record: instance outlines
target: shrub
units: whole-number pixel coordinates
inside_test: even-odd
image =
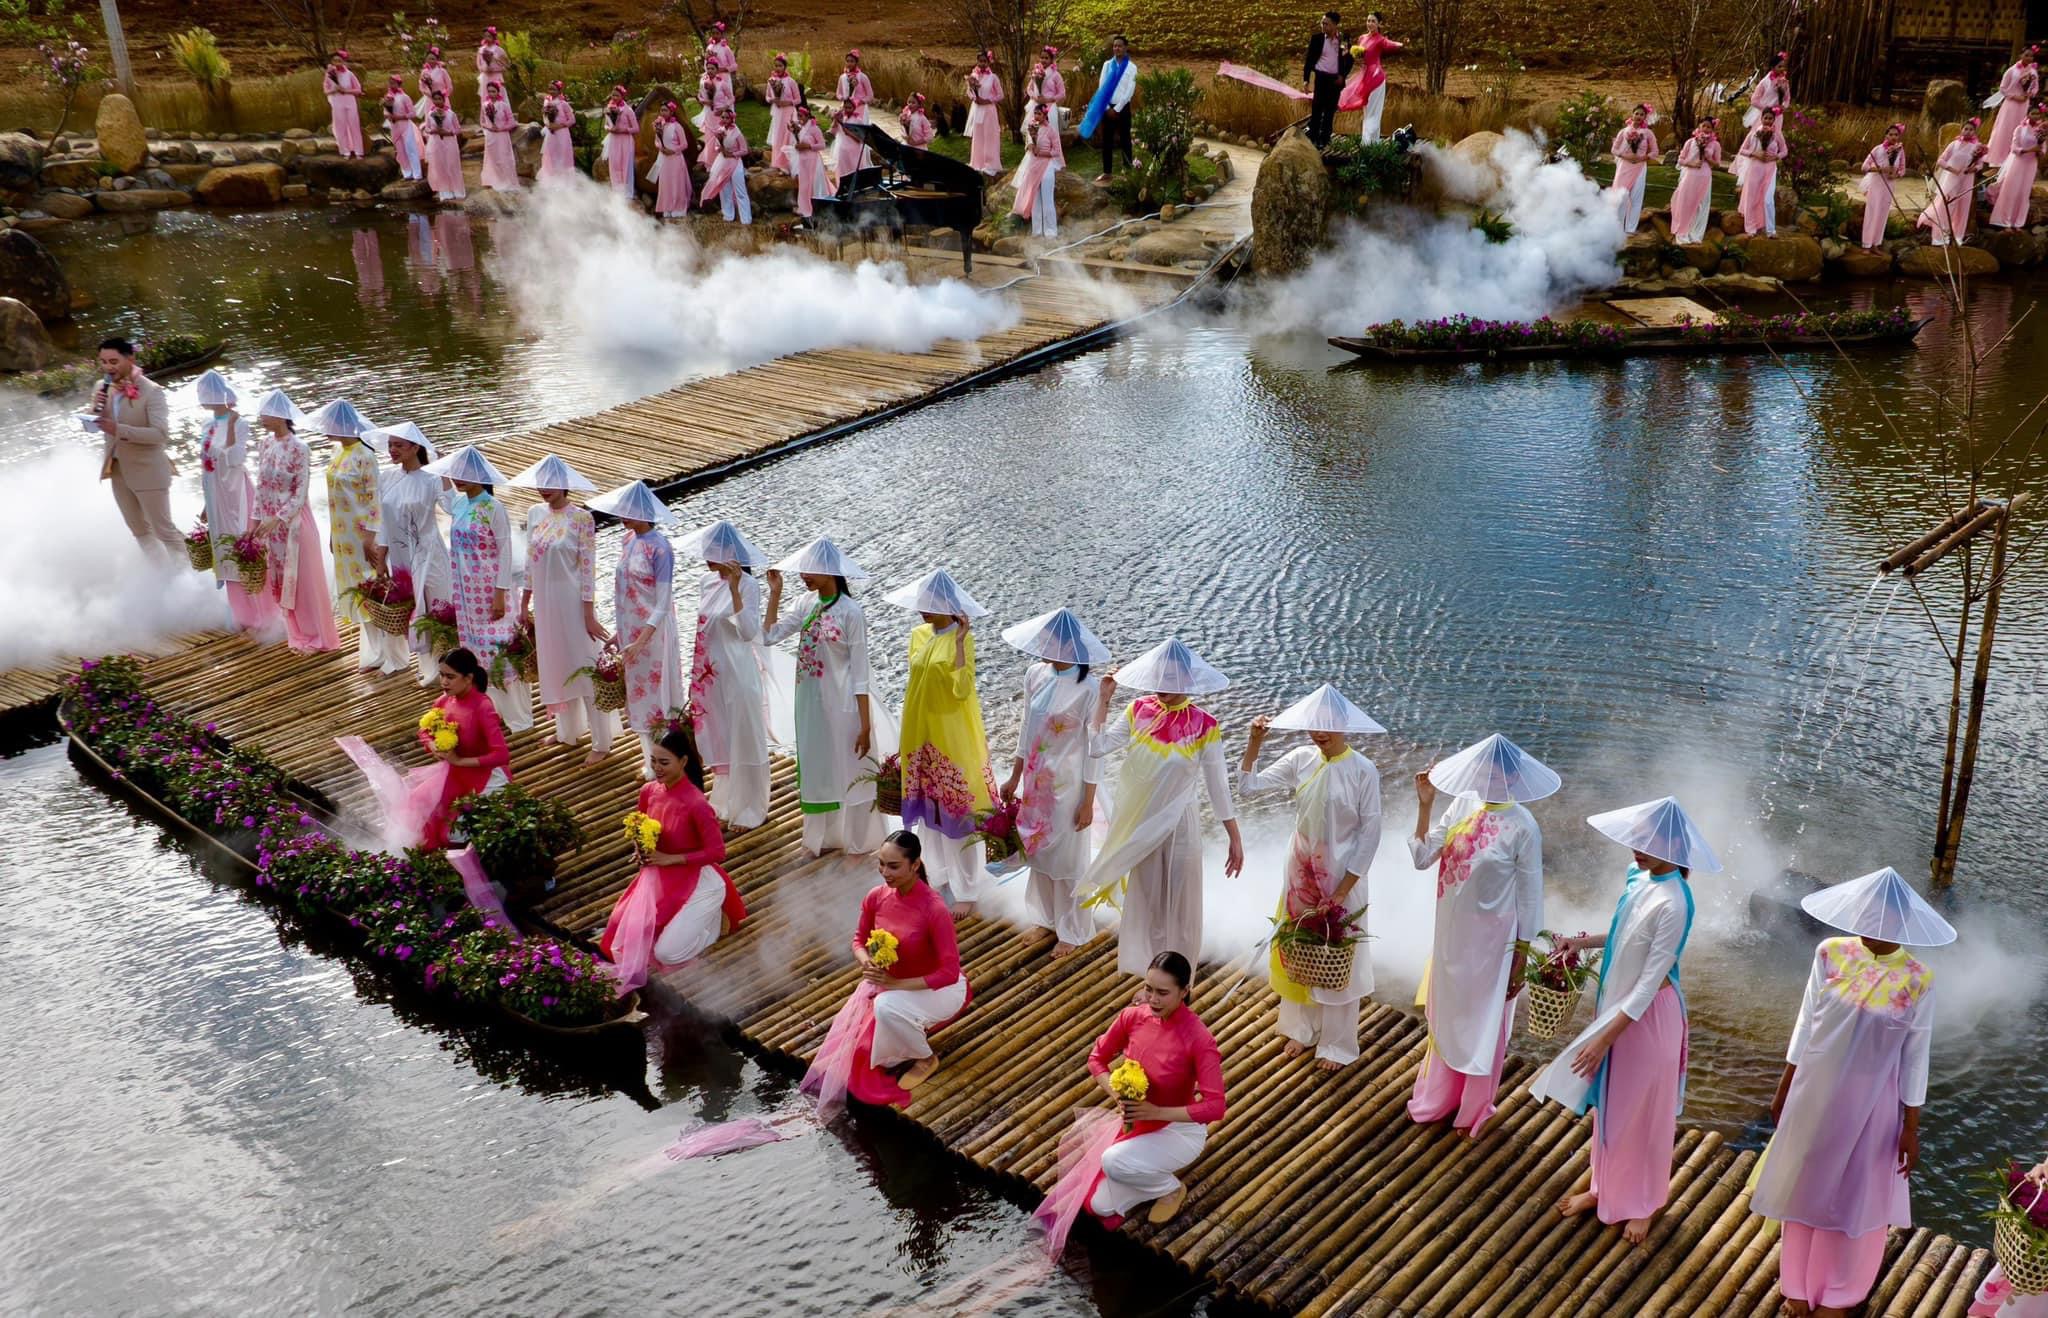
[[[1830,136],[1821,112],[1795,107],[1782,118],[1781,127],[1785,135],[1786,155],[1779,165],[1778,180],[1803,204],[1818,203],[1853,163]]]
[[[1409,154],[1402,145],[1390,139],[1365,144],[1356,134],[1332,138],[1327,155],[1342,160],[1333,168],[1333,177],[1344,192],[1376,196],[1400,196],[1406,193],[1411,175],[1411,162]]]
[[[1194,141],[1194,110],[1203,95],[1192,74],[1183,68],[1139,75],[1137,105],[1132,122],[1135,167],[1125,175],[1118,176],[1118,195],[1127,207],[1140,209],[1181,200],[1186,193],[1188,152]]]
[[[543,893],[555,874],[558,855],[581,845],[582,833],[572,812],[559,801],[537,797],[515,784],[486,795],[472,795],[458,800],[455,810],[458,826],[472,845],[488,876],[506,886],[511,899],[529,901]]]
[[[231,71],[229,62],[220,51],[215,37],[208,29],[196,26],[171,37],[170,46],[174,59],[202,90],[210,94],[215,93],[228,81]]]
[[[539,88],[539,73],[542,58],[535,38],[532,33],[523,30],[504,33],[501,40],[507,59],[507,98],[514,107],[524,105],[538,95]]]
[[[1473,227],[1481,232],[1491,244],[1504,244],[1514,235],[1514,225],[1496,212],[1488,209],[1482,209],[1474,216]]]
[[[1588,172],[1608,152],[1614,137],[1620,130],[1625,117],[1605,97],[1588,89],[1565,101],[1558,114],[1558,147]]]

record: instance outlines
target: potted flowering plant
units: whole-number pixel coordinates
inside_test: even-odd
[[[1573,947],[1559,947],[1557,934],[1542,930],[1536,937],[1547,944],[1547,950],[1538,955],[1533,947],[1524,967],[1523,981],[1528,993],[1529,1007],[1526,1028],[1532,1038],[1554,1039],[1560,1026],[1570,1018],[1584,989],[1598,979],[1600,955],[1586,956]]]
[[[408,570],[401,567],[391,574],[375,576],[343,592],[344,596],[355,599],[372,625],[388,635],[403,637],[407,634],[415,607],[413,582]]]
[[[208,527],[202,522],[195,525],[187,534],[183,543],[193,570],[203,572],[211,571],[214,565],[214,544]]]
[[[600,711],[609,712],[624,709],[626,685],[623,656],[615,643],[607,641],[600,649],[593,664],[577,669],[568,676],[572,683],[577,677],[589,676],[592,682],[595,703]]]
[[[1297,917],[1276,916],[1271,942],[1288,977],[1304,987],[1341,990],[1350,983],[1356,945],[1365,937],[1362,922],[1334,903],[1313,907]]]
[[[436,963],[436,977],[465,999],[498,1007],[532,1025],[558,1030],[599,1025],[616,1012],[633,1010],[633,1000],[619,1000],[616,984],[601,961],[590,953],[545,937],[521,937],[492,922],[449,943]]]
[[[1994,1253],[2015,1295],[2024,1296],[2048,1294],[2048,1189],[2032,1180],[2027,1169],[2017,1161],[1989,1169],[1981,1178],[1996,1197],[1997,1206],[1984,1215],[1994,1223]]]
[[[229,557],[236,567],[244,590],[251,594],[259,594],[264,588],[267,576],[267,554],[264,543],[251,531],[235,537],[231,543],[228,552]]]
[[[508,903],[530,904],[553,887],[559,854],[580,846],[583,834],[571,810],[560,801],[531,794],[515,783],[492,793],[466,796],[456,803],[456,821],[490,878],[506,886]]]

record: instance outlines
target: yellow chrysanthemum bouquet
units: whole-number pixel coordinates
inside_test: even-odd
[[[658,849],[658,844],[662,830],[659,822],[643,812],[636,810],[626,814],[622,820],[625,836],[643,865]]]
[[[435,751],[445,753],[454,751],[459,741],[459,725],[446,717],[438,706],[429,709],[421,718],[418,725],[423,741]]]
[[[899,939],[887,929],[877,927],[872,930],[865,942],[865,948],[872,964],[879,969],[887,970],[896,963],[899,957]]]
[[[1144,1101],[1149,1091],[1149,1078],[1143,1068],[1136,1060],[1125,1056],[1109,1072],[1110,1093],[1121,1103]]]

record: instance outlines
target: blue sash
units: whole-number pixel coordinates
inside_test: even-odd
[[[1596,1003],[1604,993],[1615,943],[1626,915],[1635,899],[1651,890],[1649,885],[1677,880],[1685,900],[1686,915],[1677,954],[1666,980],[1678,991],[1682,1012],[1685,1006],[1680,976],[1680,964],[1694,923],[1695,903],[1688,884],[1676,868],[1655,876],[1632,864],[1624,890],[1611,921],[1600,965]],[[1592,1108],[1604,1107],[1610,1071],[1611,1047],[1597,1070],[1584,1102],[1577,1110],[1579,1115]],[[1683,1105],[1684,1080],[1681,1075],[1679,1101],[1680,1111]]]
[[[1117,57],[1111,61],[1098,89],[1094,95],[1078,128],[1079,137],[1084,140],[1094,136],[1103,114],[1108,108],[1115,91],[1120,84],[1128,64],[1128,57]]]

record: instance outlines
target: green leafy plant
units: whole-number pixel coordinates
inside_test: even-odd
[[[94,161],[93,168],[96,176],[102,178],[111,178],[120,176],[122,172],[119,166],[106,159],[99,159]]]
[[[455,806],[457,826],[477,853],[487,875],[506,886],[510,899],[528,903],[544,892],[555,875],[558,856],[581,845],[582,831],[570,809],[559,801],[538,797],[513,783],[493,793],[463,797]]]
[[[230,63],[220,50],[215,37],[207,28],[196,26],[173,36],[169,43],[173,58],[206,94],[215,95],[227,82],[231,73]]]
[[[1356,135],[1333,137],[1326,154],[1334,161],[1333,175],[1344,191],[1373,196],[1404,196],[1410,184],[1412,162],[1408,152],[1398,143],[1388,138],[1366,144]]]
[[[522,30],[504,33],[500,41],[506,53],[508,86],[506,90],[511,103],[516,106],[525,104],[537,95],[539,87],[539,74],[542,57],[535,37],[530,31]]]
[[[1588,89],[1565,101],[1558,112],[1557,141],[1559,147],[1588,173],[1607,153],[1615,135],[1622,126],[1624,116],[1606,97]]]
[[[568,1025],[592,1023],[607,1015],[616,999],[617,983],[603,963],[591,954],[547,938],[529,936],[522,939],[493,923],[452,941],[433,965],[434,978],[451,986],[463,998],[495,1003],[541,1023]]]
[[[1795,107],[1782,117],[1781,126],[1785,139],[1786,155],[1780,163],[1777,178],[1800,204],[1814,204],[1828,192],[1837,190],[1837,185],[1852,163],[1830,139],[1822,112]]]
[[[807,95],[813,85],[812,81],[814,70],[813,57],[807,49],[788,53],[788,74]]]
[[[1536,938],[1548,944],[1547,949],[1540,951],[1532,946],[1523,967],[1523,982],[1529,985],[1569,993],[1580,992],[1598,979],[1600,954],[1583,955],[1575,949],[1560,949],[1557,944],[1559,935],[1547,930],[1538,933]]]
[[[1504,244],[1512,237],[1515,231],[1513,224],[1498,213],[1489,209],[1482,209],[1474,216],[1473,227],[1483,233],[1489,243],[1496,244]]]
[[[196,360],[220,346],[220,339],[182,333],[145,338],[137,347],[137,359],[146,372],[155,372]]]
[[[1192,74],[1183,68],[1139,75],[1137,107],[1131,120],[1135,160],[1133,168],[1116,178],[1115,193],[1127,208],[1140,209],[1182,201],[1188,183],[1187,155],[1195,140],[1194,112],[1203,95]]]

